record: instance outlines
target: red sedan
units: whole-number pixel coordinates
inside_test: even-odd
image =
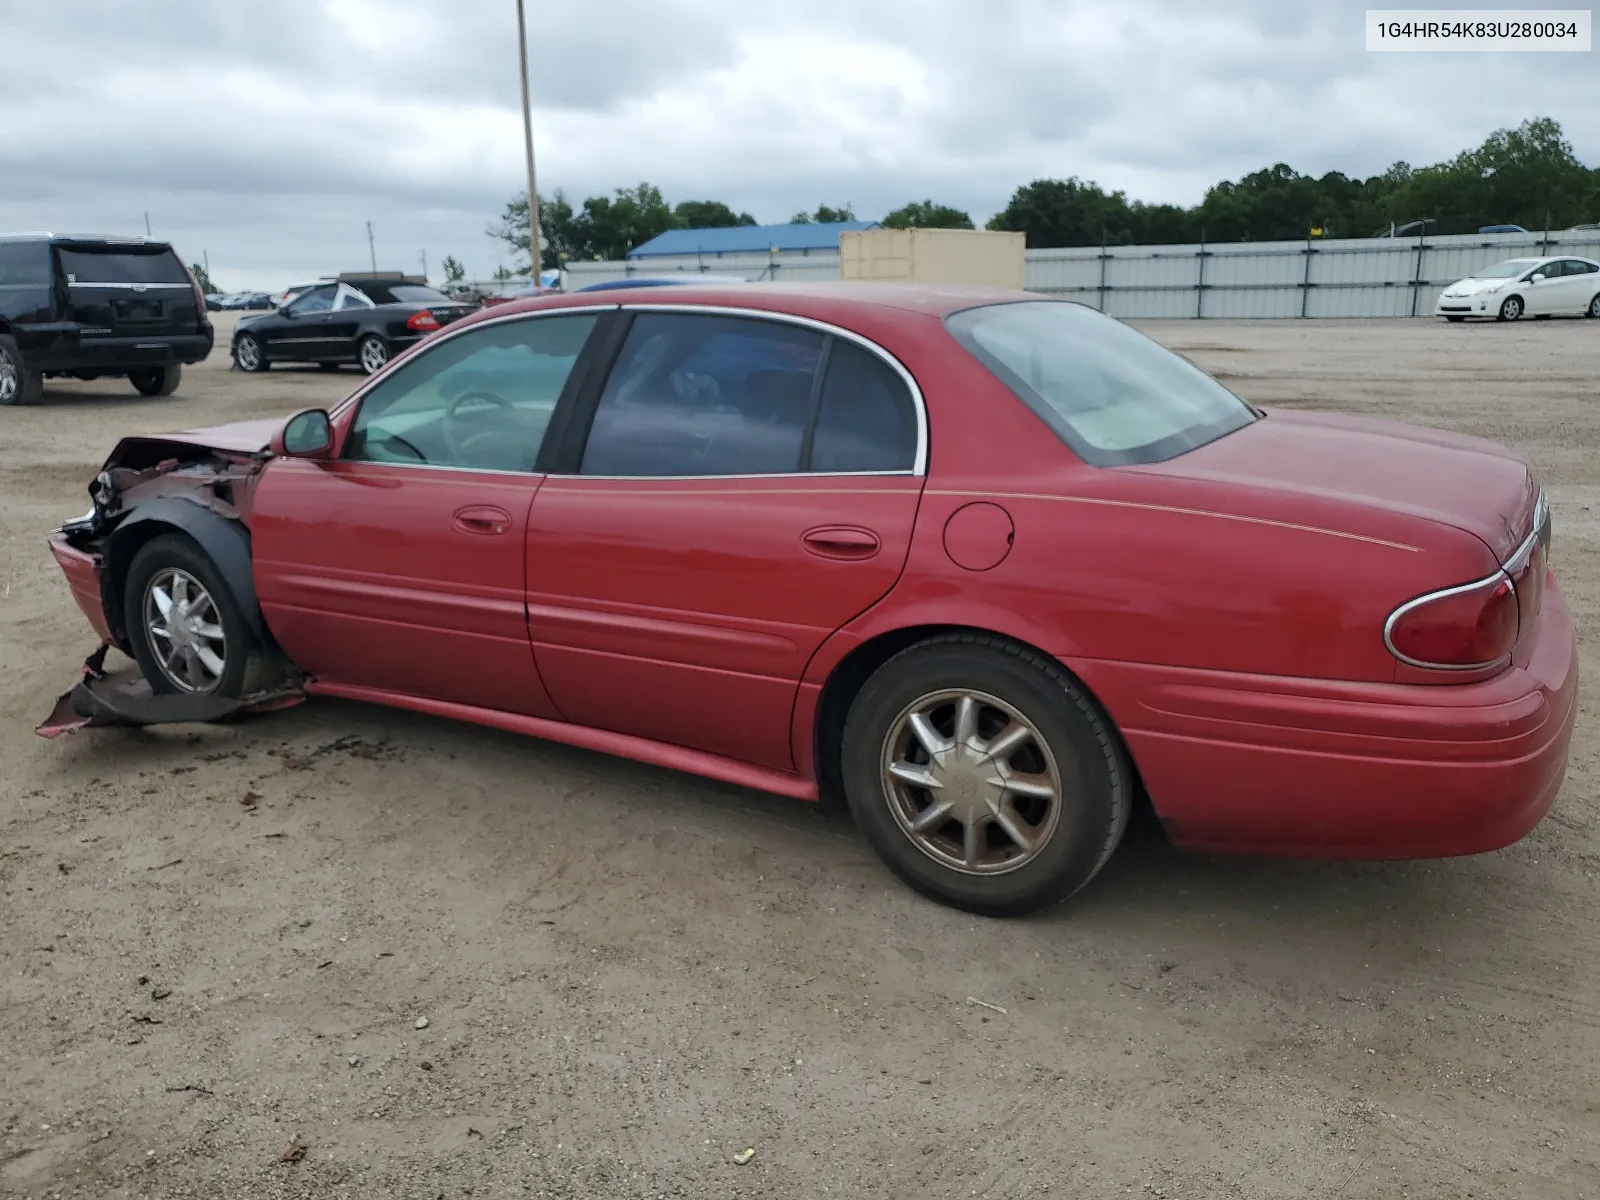
[[[120,443],[93,487],[94,510],[50,539],[80,604],[103,640],[132,654],[143,681],[104,677],[101,651],[41,733],[111,721],[203,720],[319,694],[366,700],[514,730],[807,799],[842,792],[874,847],[901,878],[942,901],[984,914],[1019,914],[1072,895],[1102,867],[1144,798],[1178,844],[1209,850],[1310,856],[1415,857],[1481,852],[1522,838],[1550,808],[1565,770],[1578,686],[1573,627],[1547,562],[1551,518],[1539,484],[1511,452],[1476,439],[1344,416],[1258,410],[1153,341],[1087,307],[1016,292],[854,283],[803,287],[686,287],[551,297],[503,306],[452,325],[393,362],[332,411]]]

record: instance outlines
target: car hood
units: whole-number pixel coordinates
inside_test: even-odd
[[[1465,278],[1450,285],[1444,291],[1449,294],[1460,295],[1472,295],[1495,290],[1517,282],[1516,278]]]
[[[106,467],[123,466],[150,466],[164,459],[175,457],[187,460],[197,457],[193,451],[209,451],[235,457],[249,457],[267,449],[274,435],[288,418],[250,420],[177,432],[130,436],[121,440],[107,460]]]
[[[1181,480],[1249,488],[1257,494],[1267,516],[1293,510],[1295,499],[1313,502],[1322,520],[1341,510],[1352,527],[1367,525],[1362,515],[1398,514],[1467,532],[1481,540],[1501,563],[1507,560],[1531,531],[1539,488],[1528,466],[1505,448],[1481,439],[1344,414],[1275,410],[1259,421],[1170,461],[1136,469]]]

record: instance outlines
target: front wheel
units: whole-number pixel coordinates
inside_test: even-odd
[[[267,371],[270,365],[259,340],[253,334],[243,333],[236,338],[233,345],[233,355],[235,363],[244,371],[253,373]]]
[[[149,397],[173,395],[180,383],[182,375],[182,364],[171,364],[164,367],[141,369],[130,372],[128,378],[135,388],[141,395]]]
[[[260,657],[258,644],[228,585],[208,556],[190,539],[177,533],[154,537],[135,554],[127,573],[124,589],[124,617],[135,658],[154,692],[162,694],[202,694],[237,700],[243,694],[252,659]]]
[[[1132,772],[1119,738],[1092,698],[1056,663],[1027,649],[991,636],[971,634],[933,638],[896,655],[869,679],[851,706],[840,757],[845,791],[853,815],[886,865],[911,886],[950,906],[989,916],[1020,915],[1059,902],[1081,889],[1102,867],[1124,834],[1132,803]]]
[[[1597,294],[1590,302],[1585,313],[1589,318],[1600,319],[1600,294]]]
[[[1525,310],[1523,300],[1519,297],[1514,295],[1507,298],[1502,304],[1497,315],[1498,320],[1504,322],[1518,320],[1523,314]]]
[[[358,348],[358,362],[365,374],[371,374],[381,369],[389,361],[390,353],[388,345],[377,335],[369,334],[362,339]]]

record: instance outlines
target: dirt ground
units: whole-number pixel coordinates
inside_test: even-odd
[[[1568,779],[1553,814],[1519,846],[1471,859],[1399,864],[1313,864],[1187,857],[1141,830],[1076,902],[1032,920],[993,923],[933,906],[892,880],[842,818],[796,803],[447,721],[328,701],[226,727],[94,731],[48,743],[31,732],[94,643],[43,543],[49,527],[88,508],[84,487],[118,435],[288,412],[344,394],[358,377],[301,370],[231,374],[221,350],[166,401],[141,400],[122,382],[56,384],[38,407],[0,411],[0,1050],[0,1195],[43,1197],[1067,1197],[1600,1197],[1600,729],[1600,321],[1457,327],[1426,321],[1202,322],[1146,325],[1255,401],[1383,414],[1501,439],[1529,456],[1547,483],[1556,513],[1555,560],[1583,639],[1584,696]]]

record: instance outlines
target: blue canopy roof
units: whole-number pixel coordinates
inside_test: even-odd
[[[840,232],[877,228],[880,223],[872,221],[832,222],[669,230],[629,252],[628,258],[679,255],[743,253],[764,254],[774,247],[779,251],[838,250]]]

